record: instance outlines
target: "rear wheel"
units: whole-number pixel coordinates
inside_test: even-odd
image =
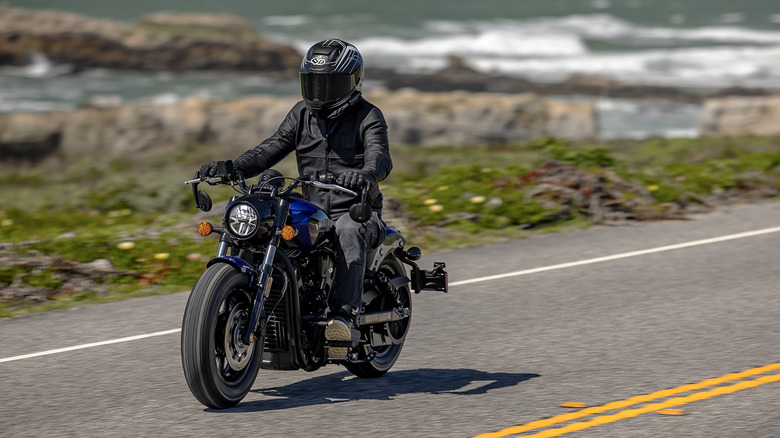
[[[248,287],[248,275],[238,272],[230,265],[219,263],[208,268],[194,286],[185,309],[182,326],[181,341],[182,362],[185,377],[192,394],[205,406],[215,409],[229,408],[240,402],[250,390],[258,372],[262,346],[261,339],[246,345],[241,338],[246,329],[253,304],[253,299]]]
[[[411,300],[411,293],[408,284],[398,288],[399,297],[403,307],[410,309],[409,317],[396,322],[386,323],[386,331],[393,340],[393,344],[374,347],[370,347],[375,354],[374,358],[370,361],[362,363],[346,363],[345,367],[353,374],[362,378],[374,378],[382,376],[391,368],[398,358],[404,343],[410,325],[412,305]],[[400,275],[406,275],[403,266],[396,258],[391,256],[385,259],[379,266],[378,271],[391,279]],[[392,310],[396,305],[395,299],[383,294],[366,306],[365,312],[378,312]]]

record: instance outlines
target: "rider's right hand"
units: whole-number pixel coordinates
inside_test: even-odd
[[[217,167],[218,161],[212,161],[203,165],[198,172],[197,175],[198,178],[203,179],[212,177],[216,176],[217,172]]]

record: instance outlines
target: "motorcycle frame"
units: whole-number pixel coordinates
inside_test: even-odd
[[[281,229],[286,223],[289,212],[289,199],[279,198],[273,234],[263,255],[263,261],[257,270],[251,263],[236,255],[228,255],[228,249],[236,247],[227,234],[222,234],[216,257],[208,262],[207,267],[221,262],[227,264],[237,271],[248,275],[250,288],[256,291],[252,310],[244,337],[243,342],[263,342],[263,322],[261,317],[270,291],[270,280],[273,273],[275,260],[291,276],[295,276],[295,270],[285,251],[278,251],[281,244]],[[267,352],[262,344],[261,367],[271,369],[299,369],[308,367],[301,337],[303,319],[301,313],[298,285],[296,281],[290,281],[290,290],[285,293],[283,305],[288,307],[290,317],[286,319],[288,338],[290,349],[286,352]],[[366,277],[374,276],[384,260],[389,257],[397,257],[398,251],[402,251],[406,241],[403,235],[392,228],[388,228],[384,239],[378,246],[367,253],[367,264]],[[384,312],[359,315],[357,327],[396,321],[409,316],[392,310]],[[374,288],[364,291],[363,302],[367,303],[377,298],[381,294]],[[402,287],[411,282],[405,272],[392,280],[395,287]]]

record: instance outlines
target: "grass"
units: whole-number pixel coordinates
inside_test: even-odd
[[[0,209],[0,256],[9,261],[0,267],[0,289],[21,286],[36,291],[36,300],[0,299],[0,317],[189,289],[216,249],[216,238],[196,235],[195,226],[206,216],[218,222],[222,212],[205,215],[195,209],[190,188],[182,185],[205,160],[219,158],[210,145],[183,145],[179,154],[144,158],[133,162],[83,160],[61,173],[51,174],[36,170],[7,172],[0,175],[3,203]],[[535,186],[534,167],[545,160],[556,160],[611,184],[610,178],[619,178],[637,190],[624,193],[625,198],[647,196],[650,209],[728,193],[738,193],[759,189],[780,189],[780,137],[744,137],[735,138],[622,141],[587,144],[544,138],[518,145],[424,148],[409,146],[393,148],[394,172],[383,184],[383,193],[401,202],[403,213],[396,226],[426,252],[468,246],[587,226],[595,221],[580,208],[562,216],[548,197],[528,196]],[[112,271],[97,275],[74,275],[60,265],[70,263],[89,263],[102,259],[109,261]],[[207,187],[216,204],[234,193],[228,187]],[[293,156],[276,166],[286,174],[296,174]],[[24,260],[50,260],[47,266]]]

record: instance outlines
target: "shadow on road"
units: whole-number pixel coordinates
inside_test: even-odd
[[[374,400],[390,400],[393,396],[418,393],[468,395],[483,394],[494,389],[509,387],[539,376],[538,374],[516,373],[491,373],[468,369],[419,369],[390,372],[379,379],[360,379],[345,371],[305,380],[279,387],[256,388],[251,391],[268,397],[268,399],[241,403],[236,407],[228,410],[211,412],[245,412],[279,410],[312,405],[338,403],[367,399]]]

